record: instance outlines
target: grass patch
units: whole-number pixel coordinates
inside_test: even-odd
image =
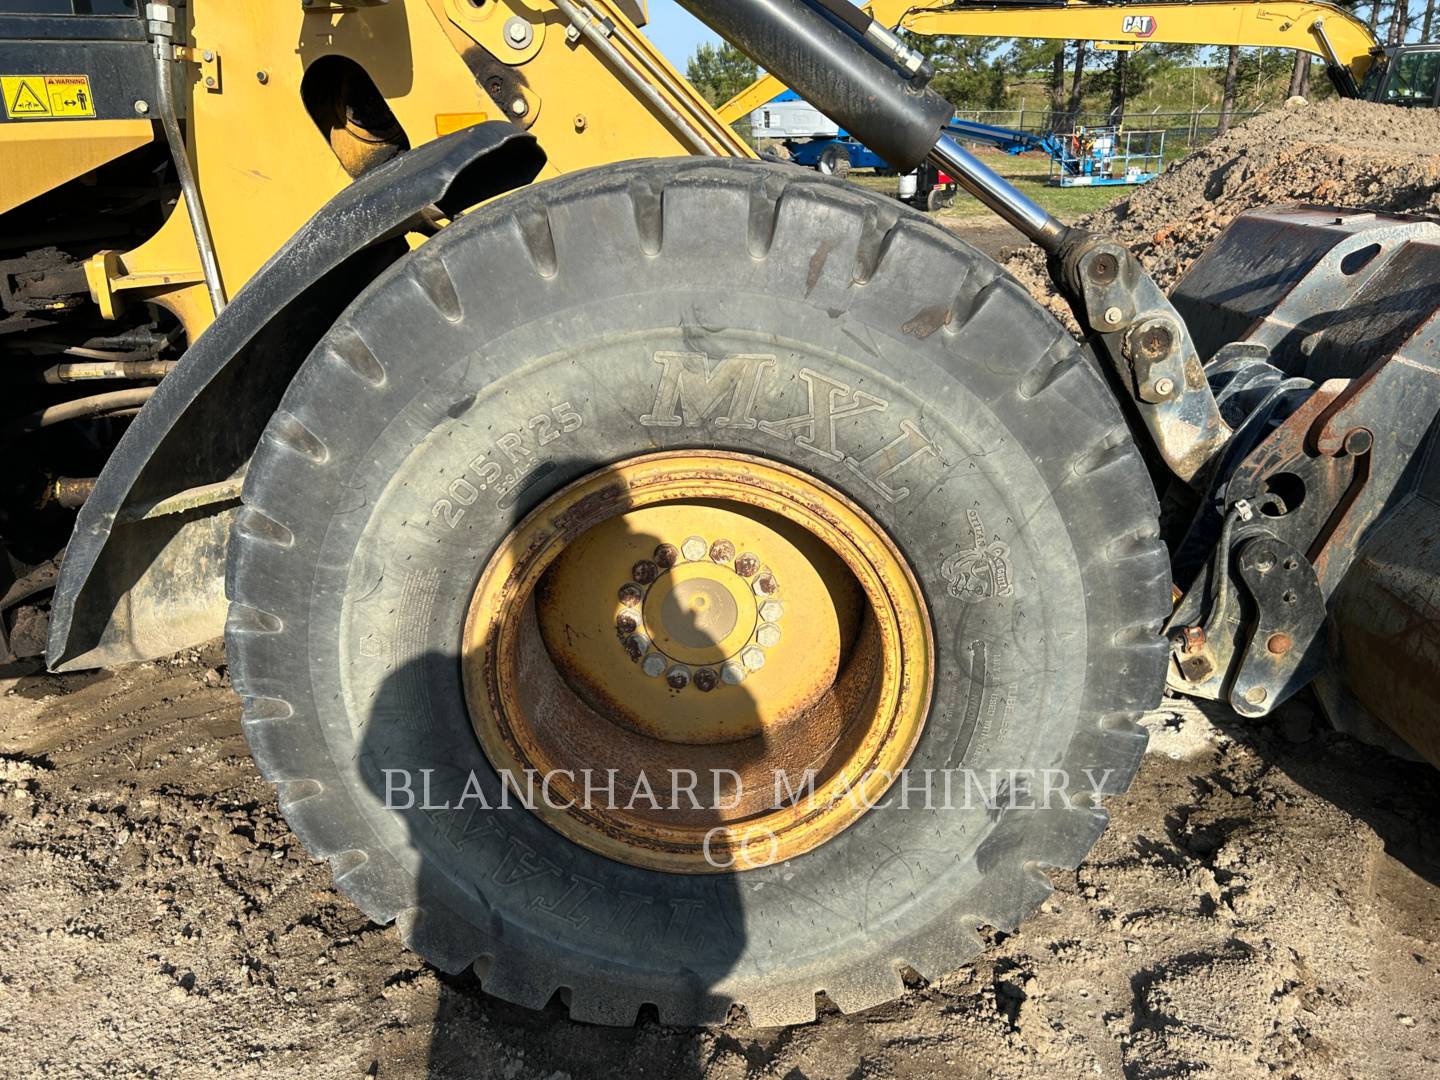
[[[1128,186],[1062,188],[1048,185],[1049,158],[1037,153],[1014,155],[981,151],[979,157],[1047,211],[1067,223],[1125,197],[1134,189]],[[939,213],[941,218],[949,220],[977,219],[992,216],[992,212],[972,196],[960,192],[953,207]],[[857,173],[850,176],[851,181],[868,189],[894,196],[898,189],[898,177]]]

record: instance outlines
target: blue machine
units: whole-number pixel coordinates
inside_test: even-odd
[[[850,136],[793,91],[787,90],[752,113],[750,118],[753,138],[772,139],[783,145],[793,162],[831,174],[844,174],[852,169],[867,168],[884,169],[889,167],[884,160]]]
[[[947,127],[948,133],[960,139],[987,144],[1011,154],[1033,151],[1045,153],[1051,160],[1050,183],[1061,187],[1127,185],[1144,183],[1154,178],[1163,167],[1165,132],[1128,132],[1116,126],[1078,127],[1071,135],[1048,132],[1038,134],[970,121],[954,120]],[[1135,144],[1136,137],[1144,137],[1139,149]]]

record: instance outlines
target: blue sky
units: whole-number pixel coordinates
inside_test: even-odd
[[[677,4],[675,0],[650,0],[649,5],[650,20],[645,32],[671,62],[683,72],[688,60],[698,45],[704,42],[718,42],[720,38]]]

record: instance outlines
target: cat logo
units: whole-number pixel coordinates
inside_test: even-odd
[[[1123,17],[1122,26],[1122,33],[1143,39],[1149,38],[1154,34],[1157,25],[1155,17],[1151,16],[1128,15]]]

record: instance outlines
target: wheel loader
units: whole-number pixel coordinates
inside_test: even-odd
[[[1169,690],[1211,700],[1257,722],[1314,681],[1332,715],[1437,760],[1435,496],[1440,232],[1431,221],[1306,206],[1244,214],[1166,296],[1125,246],[1058,222],[941,132],[953,108],[928,88],[925,61],[841,0],[682,0],[684,6],[895,165],[940,167],[1041,248],[1084,333],[1078,341],[994,262],[922,214],[829,177],[758,160],[643,36],[644,4],[619,0],[191,0],[189,5],[28,1],[0,19],[0,295],[8,464],[0,519],[11,575],[4,600],[11,652],[37,651],[59,672],[164,656],[223,632],[247,741],[291,828],[353,902],[441,970],[475,970],[486,992],[537,1009],[558,995],[576,1020],[627,1025],[648,1005],[668,1024],[812,1020],[818,994],[847,1012],[875,1005],[976,955],[986,927],[1010,931],[1050,893],[1049,869],[1076,867],[1105,826],[1104,799],[1127,788],[1147,743],[1137,719]]]

